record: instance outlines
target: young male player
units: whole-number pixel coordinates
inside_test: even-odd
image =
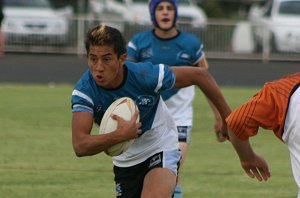
[[[260,181],[263,180],[267,180],[270,176],[269,168],[265,160],[253,151],[248,138],[257,134],[260,127],[270,130],[273,130],[275,135],[288,146],[290,153],[293,175],[299,189],[298,194],[298,198],[300,198],[300,87],[300,73],[296,73],[284,77],[278,80],[272,82],[266,83],[262,89],[251,99],[231,113],[229,117],[226,119],[229,129],[229,134],[230,140],[234,147],[240,159],[241,165],[250,178],[256,178]]]
[[[120,32],[116,29],[102,24],[93,28],[88,32],[85,43],[87,54],[88,69],[76,84],[72,94],[72,141],[74,150],[77,156],[85,156],[94,155],[104,151],[111,146],[130,139],[136,139],[126,152],[113,158],[114,169],[117,197],[134,198],[163,198],[172,197],[176,184],[178,164],[181,156],[178,146],[178,136],[175,124],[164,102],[160,96],[160,92],[167,89],[185,87],[193,84],[199,87],[218,109],[223,120],[222,132],[226,133],[227,129],[225,118],[230,114],[230,109],[212,76],[204,69],[197,67],[169,67],[163,64],[141,63],[126,62],[126,44]],[[137,112],[129,122],[117,116],[112,117],[118,122],[118,127],[113,133],[94,135],[90,133],[94,122],[99,124],[104,113],[112,102],[119,98],[126,96],[132,98],[137,104],[140,114],[140,123],[136,124]]]
[[[174,0],[149,0],[149,8],[151,19],[153,26],[153,30],[138,33],[132,38],[128,44],[128,60],[136,62],[144,62],[149,61],[155,64],[162,63],[178,67],[178,66],[187,65],[208,69],[208,65],[203,48],[203,43],[194,35],[190,33],[179,31],[176,26],[177,25],[178,7],[178,1],[180,7],[180,1]],[[181,171],[188,150],[188,146],[190,142],[193,120],[193,103],[195,94],[195,90],[194,86],[184,88],[168,90],[161,93],[162,96],[175,121],[179,136],[179,146],[182,152],[182,158],[180,164]],[[215,117],[215,130],[217,134],[217,138],[221,142],[226,140],[219,133],[222,125],[220,116],[216,109],[211,104]],[[180,184],[180,180],[178,180],[178,184],[173,198],[178,198],[182,197],[182,190]]]

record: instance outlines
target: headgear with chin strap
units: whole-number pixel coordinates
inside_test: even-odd
[[[178,12],[178,1],[176,0],[149,0],[149,8],[151,19],[152,22],[154,26],[160,28],[156,20],[155,16],[155,12],[156,6],[160,3],[164,1],[172,3],[174,6],[175,11],[175,15],[173,23],[173,27],[174,27],[177,20]]]

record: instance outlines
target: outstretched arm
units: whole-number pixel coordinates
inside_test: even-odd
[[[223,142],[227,140],[228,138],[227,132],[226,134],[223,134],[222,132],[223,120],[219,112],[212,102],[207,98],[206,98],[208,103],[212,110],[215,118],[214,133],[215,131],[216,137],[218,142]]]
[[[216,135],[217,141],[219,142],[223,142],[227,140],[227,137],[222,134],[222,127],[223,123],[222,122],[222,118],[219,113],[217,109],[211,101],[206,97],[208,103],[212,110],[214,114],[215,120],[214,131]],[[198,63],[197,62],[197,66],[207,70],[209,67],[207,60],[205,57],[202,57]]]
[[[253,151],[251,146],[249,142],[249,140],[241,140],[232,133],[229,128],[228,133],[230,138],[230,142],[231,142],[239,157],[241,164],[242,167],[249,177],[253,178],[257,178],[257,180],[262,181],[262,180],[267,181],[268,179],[271,175],[268,166],[267,162]]]
[[[225,120],[226,117],[230,114],[231,110],[226,101],[217,84],[214,79],[207,70],[199,67],[193,67],[184,66],[180,67],[172,67],[172,69],[176,77],[176,81],[174,87],[175,88],[179,88],[188,86],[193,85],[197,85],[202,91],[205,95],[213,104],[216,107],[222,118],[223,125],[222,126],[222,132],[224,136],[227,136],[227,126]]]

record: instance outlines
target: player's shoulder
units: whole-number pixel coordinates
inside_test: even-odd
[[[134,62],[127,60],[125,64],[127,67],[129,71],[142,71],[155,68],[155,67],[159,67],[158,66],[157,64],[153,64],[153,63],[149,61],[141,62]]]
[[[183,40],[188,43],[195,44],[202,43],[202,42],[195,34],[188,32],[180,31],[180,33],[179,37],[182,41]]]
[[[79,79],[75,85],[74,89],[84,91],[92,90],[94,88],[92,88],[95,83],[94,84],[94,80],[89,69],[87,69],[83,74],[80,79]]]
[[[168,68],[168,66],[164,64],[153,64],[152,62],[148,61],[142,62],[138,62],[126,61],[126,63],[125,64],[128,70],[129,75],[137,76],[139,79],[141,76],[146,77],[146,76],[150,78],[154,77],[157,78],[159,73],[160,74],[165,73]]]
[[[186,37],[199,40],[199,38],[193,33],[184,31],[180,31],[180,35],[183,37]]]

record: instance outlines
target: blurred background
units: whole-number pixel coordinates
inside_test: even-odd
[[[300,0],[179,0],[179,29],[193,33],[203,41],[206,54],[208,58],[250,59],[261,60],[285,60],[300,61]],[[2,25],[2,30],[5,36],[5,52],[26,52],[51,53],[76,54],[80,55],[85,53],[83,43],[85,34],[89,27],[99,23],[104,22],[119,29],[128,41],[136,32],[151,28],[150,19],[147,6],[148,0],[4,0],[3,12],[5,16]]]

